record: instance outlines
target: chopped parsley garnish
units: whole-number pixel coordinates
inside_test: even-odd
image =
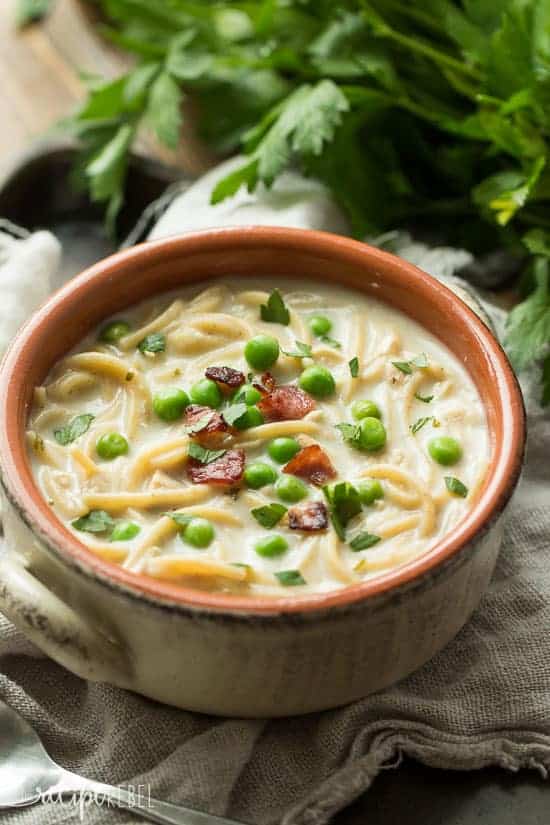
[[[115,521],[105,510],[93,510],[70,523],[76,530],[94,533],[101,533],[108,530],[112,530],[115,525]]]
[[[328,335],[321,335],[319,338],[320,341],[332,347],[340,349],[341,347],[340,342]]]
[[[222,412],[222,417],[229,426],[233,426],[241,418],[247,413],[248,408],[245,403],[236,403],[229,406],[224,410]]]
[[[162,333],[151,333],[141,340],[138,344],[139,351],[143,353],[152,353],[154,354],[164,352],[166,348],[166,336]]]
[[[183,513],[177,512],[165,512],[163,515],[170,518],[175,522],[181,532],[189,523],[193,518],[191,515],[187,515]]]
[[[287,508],[280,504],[275,503],[256,508],[251,511],[251,514],[262,527],[269,529],[275,526],[287,512]]]
[[[412,435],[416,433],[420,430],[428,423],[431,421],[433,427],[439,427],[440,425],[438,420],[433,416],[426,416],[418,419],[410,428]]]
[[[290,314],[278,289],[274,289],[270,295],[266,304],[261,304],[260,311],[261,319],[266,322],[277,323],[287,326],[290,322]]]
[[[286,570],[275,572],[275,575],[279,581],[283,586],[292,586],[305,585],[307,583],[301,574],[299,570]]]
[[[420,401],[427,404],[431,402],[433,400],[434,396],[435,395],[424,396],[417,392],[414,395],[415,398]]]
[[[323,491],[329,506],[329,511],[332,523],[340,540],[345,541],[345,529],[350,520],[355,516],[360,513],[362,508],[358,492],[354,486],[348,482],[339,482],[332,486],[327,486],[323,487]]]
[[[447,489],[450,493],[459,497],[466,498],[468,494],[468,489],[460,480],[455,477],[450,477],[448,476],[444,478]]]
[[[341,423],[334,426],[341,434],[344,441],[352,446],[357,447],[360,443],[360,426],[348,423]]]
[[[54,430],[54,437],[57,442],[64,446],[71,443],[86,432],[89,428],[91,423],[95,416],[87,413],[79,415],[74,418],[65,426]]]
[[[192,435],[200,432],[207,427],[215,413],[213,410],[198,418],[198,420],[191,424],[186,426],[185,430],[187,434]]]
[[[45,17],[51,12],[54,0],[19,0],[15,5],[15,18],[16,24],[20,29]]]
[[[209,464],[222,456],[228,451],[224,449],[216,450],[209,450],[194,442],[189,443],[188,453],[189,457],[193,458],[203,464]]]
[[[353,552],[358,552],[369,548],[381,541],[381,537],[366,531],[363,531],[356,536],[349,544],[350,548]]]
[[[359,360],[357,356],[354,356],[348,363],[349,368],[350,372],[352,378],[356,378],[359,373]]]
[[[289,351],[281,350],[283,354],[291,357],[300,358],[312,358],[312,347],[305,343],[295,340],[295,348],[293,351]]]
[[[410,375],[415,368],[420,369],[427,368],[428,364],[427,354],[423,353],[418,356],[408,361],[391,361],[392,365],[405,374]]]

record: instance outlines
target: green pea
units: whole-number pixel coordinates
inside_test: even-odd
[[[273,557],[283,554],[288,548],[288,544],[284,537],[279,535],[270,535],[258,541],[255,546],[255,552],[259,555],[265,557]]]
[[[302,372],[299,381],[299,386],[311,395],[317,398],[324,398],[335,392],[335,384],[333,376],[327,368],[317,364],[308,367]]]
[[[301,449],[300,445],[296,439],[288,437],[280,437],[271,441],[267,447],[267,451],[272,460],[281,464],[285,463],[291,460]]]
[[[120,320],[115,320],[104,325],[100,331],[99,336],[100,341],[108,343],[115,343],[130,332],[130,326],[127,322]]]
[[[183,412],[190,402],[188,396],[183,390],[176,388],[171,388],[162,391],[155,395],[153,399],[153,409],[157,416],[165,421],[174,421],[180,418]]]
[[[223,397],[221,391],[215,381],[205,378],[195,383],[191,388],[190,393],[191,400],[196,404],[206,406],[213,408],[218,408],[222,402]]]
[[[262,396],[260,392],[255,387],[250,384],[246,384],[241,387],[234,396],[234,402],[241,402],[247,404],[248,406],[252,406],[256,404],[261,400]]]
[[[356,486],[361,503],[368,506],[373,504],[376,500],[384,497],[384,491],[379,481],[375,479],[367,479]]]
[[[456,464],[462,458],[462,449],[460,444],[454,438],[447,436],[440,436],[430,440],[428,444],[428,450],[431,457],[441,465],[448,466]]]
[[[129,448],[128,442],[124,436],[116,432],[111,432],[103,435],[96,441],[96,449],[97,453],[102,459],[111,460],[128,452]]]
[[[385,427],[379,419],[374,417],[366,417],[361,420],[359,424],[359,444],[362,449],[369,451],[375,451],[381,449],[385,445],[387,437]]]
[[[184,528],[182,534],[185,541],[195,547],[200,548],[205,548],[214,540],[215,532],[211,523],[206,519],[197,517],[192,519]]]
[[[259,335],[250,339],[245,346],[244,353],[247,361],[251,368],[261,371],[266,370],[273,366],[279,357],[279,344],[276,338],[266,335]]]
[[[276,483],[275,489],[279,498],[288,503],[295,503],[305,498],[308,494],[308,489],[304,482],[300,479],[289,474],[283,474]]]
[[[130,540],[136,536],[140,531],[140,526],[130,521],[122,521],[115,525],[110,537],[110,541],[125,541]]]
[[[319,337],[328,334],[332,328],[332,323],[330,319],[322,315],[314,315],[309,318],[308,323],[310,328],[314,335]]]
[[[247,410],[233,425],[239,430],[244,430],[264,424],[264,418],[259,409],[255,406],[250,406]]]
[[[353,403],[351,407],[351,410],[353,418],[358,421],[367,417],[372,417],[380,419],[382,418],[381,412],[377,404],[372,401],[364,399],[366,400],[358,400]]]
[[[259,489],[276,481],[277,474],[274,468],[268,464],[260,462],[250,463],[245,469],[244,474],[244,479],[247,485],[253,489]]]

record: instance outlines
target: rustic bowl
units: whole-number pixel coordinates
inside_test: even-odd
[[[185,709],[223,715],[259,717],[299,714],[345,704],[397,681],[421,666],[456,635],[478,604],[493,571],[502,536],[502,515],[519,478],[524,448],[525,424],[521,392],[503,351],[485,324],[450,290],[420,270],[390,254],[336,235],[284,228],[254,227],[207,231],[146,244],[121,252],[90,268],[58,292],[22,328],[5,357],[0,372],[0,454],[7,549],[0,554],[0,609],[47,654],[84,678],[109,682]],[[370,580],[337,591],[306,596],[258,599],[199,591],[134,574],[95,556],[56,520],[34,484],[23,435],[34,386],[42,382],[53,364],[104,318],[154,294],[190,283],[230,274],[261,280],[263,276],[313,277],[354,287],[407,313],[445,343],[471,374],[485,406],[491,438],[491,456],[486,482],[471,512],[426,554]]]

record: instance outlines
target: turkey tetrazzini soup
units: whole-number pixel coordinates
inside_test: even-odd
[[[260,290],[253,281],[228,279],[143,303],[113,319],[86,338],[76,350],[53,368],[44,385],[36,388],[27,437],[38,486],[56,515],[92,552],[131,571],[193,587],[259,595],[329,591],[375,576],[425,553],[472,509],[486,471],[490,446],[483,405],[467,372],[442,343],[402,313],[361,293],[335,285],[262,279]]]

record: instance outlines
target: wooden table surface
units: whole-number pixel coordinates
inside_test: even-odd
[[[83,73],[112,77],[125,70],[129,60],[97,34],[91,18],[78,0],[57,0],[49,20],[19,32],[14,25],[15,0],[0,0],[0,172],[11,166],[35,142],[54,130],[59,121],[75,110],[85,95],[85,87],[81,79]],[[206,169],[213,159],[196,141],[189,136],[178,152],[173,153],[160,146],[150,135],[145,134],[140,138],[138,149],[168,162],[177,164],[194,174]]]

